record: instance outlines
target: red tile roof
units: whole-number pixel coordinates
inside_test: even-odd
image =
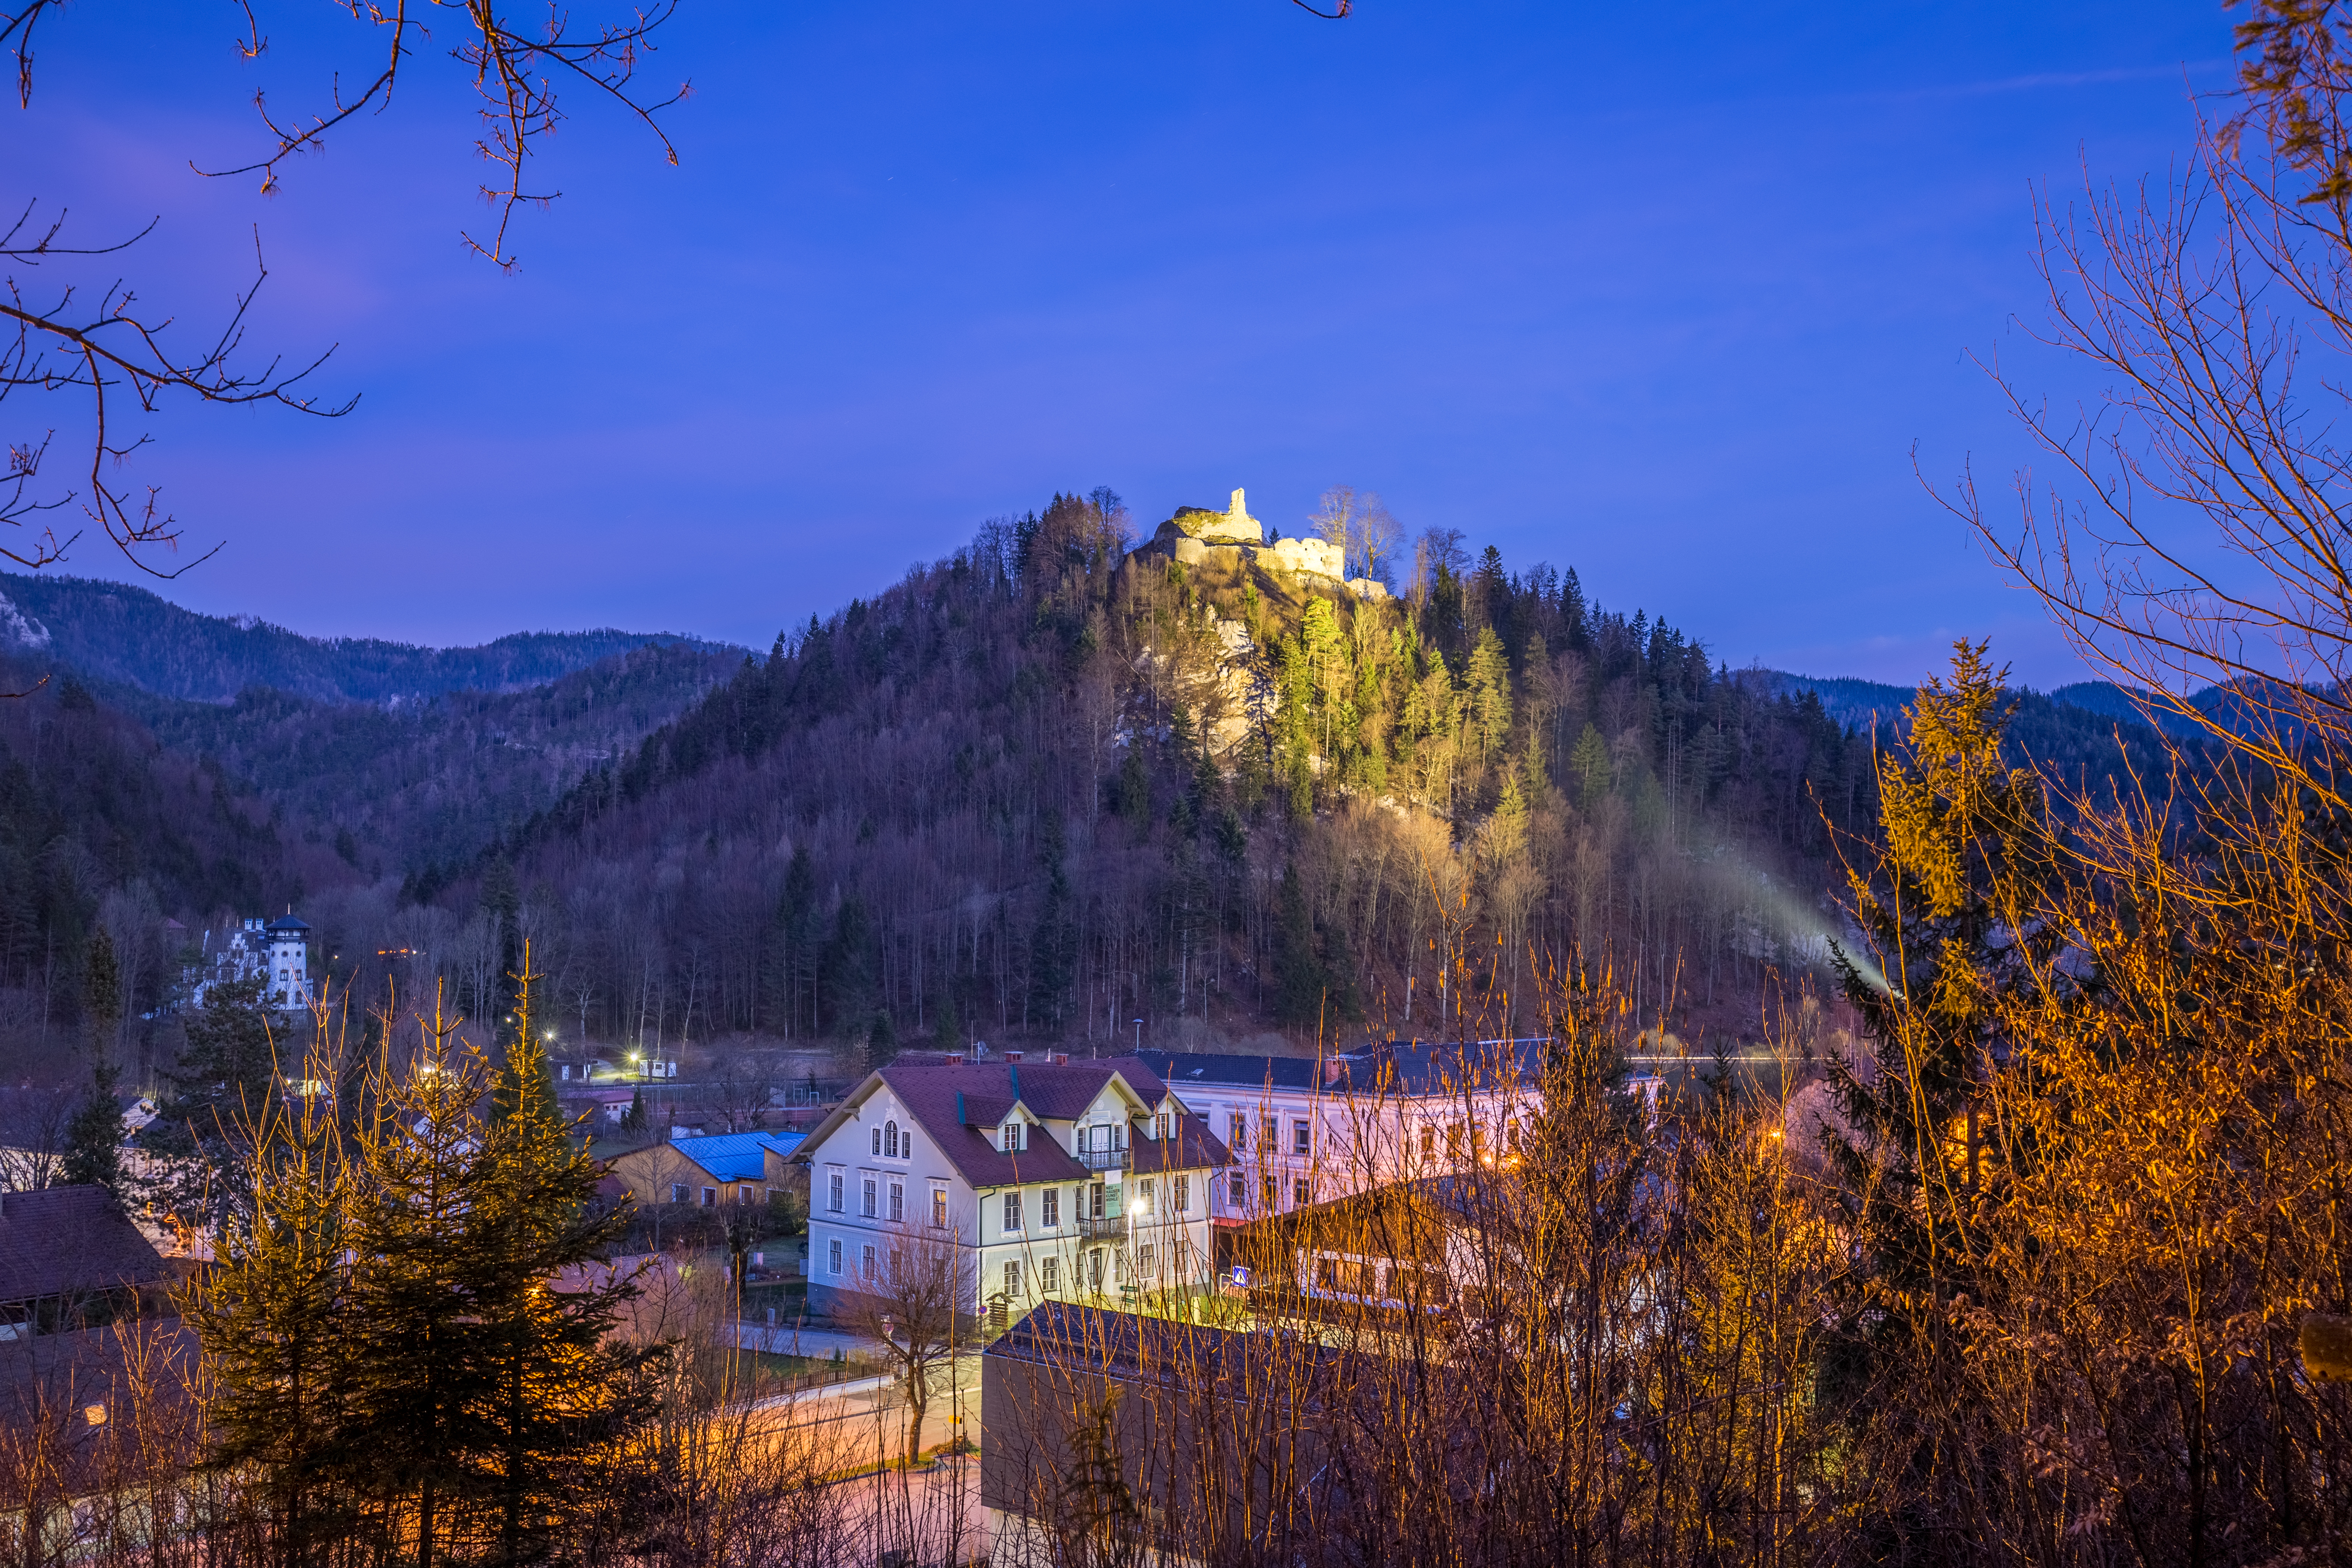
[[[1149,1111],[1168,1100],[1167,1088],[1140,1059],[1129,1057],[1066,1062],[941,1064],[900,1062],[880,1069],[879,1078],[971,1186],[981,1188],[1033,1183],[1089,1180],[1094,1173],[1056,1142],[1041,1137],[1017,1153],[1004,1153],[989,1136],[1017,1101],[1040,1120],[1071,1121],[1085,1113],[1115,1073]],[[1226,1164],[1231,1156],[1198,1118],[1184,1114],[1167,1148],[1147,1138],[1131,1139],[1137,1170],[1186,1169]],[[846,1114],[846,1105],[827,1121],[826,1134]]]

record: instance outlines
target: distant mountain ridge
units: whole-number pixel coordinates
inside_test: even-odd
[[[2208,733],[2200,726],[2162,706],[2149,694],[2103,681],[2082,681],[2059,687],[2045,694],[2025,688],[2013,689],[2022,717],[2044,702],[2139,729],[2158,731],[2176,739],[2197,739]],[[1874,718],[1886,738],[1900,738],[1907,728],[1903,710],[1916,700],[1913,689],[1853,678],[1817,678],[1769,670],[1761,672],[1773,690],[1794,696],[1811,691],[1826,711],[1842,723],[1868,727]],[[2243,690],[2231,684],[2210,686],[2189,699],[2194,708],[2232,728],[2252,728],[2254,721]]]
[[[185,700],[223,703],[257,686],[323,702],[381,705],[460,690],[509,691],[542,684],[649,644],[677,645],[706,652],[729,651],[730,645],[666,632],[590,631],[515,633],[475,647],[434,648],[376,638],[309,637],[249,616],[225,617],[194,613],[137,586],[78,577],[0,574],[0,652],[32,660],[52,660],[94,679]]]

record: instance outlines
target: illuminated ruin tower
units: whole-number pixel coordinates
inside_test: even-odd
[[[307,958],[310,927],[289,912],[269,922],[263,933],[266,939],[266,964],[262,994],[265,1005],[288,1008],[308,1006],[312,1003],[307,970]]]

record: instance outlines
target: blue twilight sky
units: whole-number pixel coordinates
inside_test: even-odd
[[[201,610],[257,613],[300,630],[467,643],[515,629],[610,625],[693,631],[756,644],[954,548],[981,519],[1108,483],[1144,524],[1246,485],[1254,514],[1292,531],[1328,484],[1375,489],[1409,528],[1457,526],[1511,563],[1571,564],[1603,604],[1668,616],[1731,662],[1912,681],[1960,634],[1986,634],[2037,685],[2076,678],[2064,649],[1914,479],[1974,462],[1998,487],[2026,455],[1968,352],[1994,353],[2063,392],[2072,373],[2021,340],[2011,316],[2039,319],[2029,201],[2032,184],[2163,172],[2189,143],[2189,91],[2226,81],[2229,15],[2213,0],[2028,0],[1838,6],[1749,0],[1671,7],[1366,1],[1346,24],[1319,23],[1283,0],[900,5],[684,2],[651,76],[693,78],[696,96],[667,117],[683,164],[580,92],[540,173],[563,199],[520,220],[520,268],[505,277],[463,253],[457,232],[482,221],[464,83],[429,49],[390,112],[346,130],[265,200],[247,179],[198,178],[261,147],[251,94],[293,112],[371,65],[367,31],[314,0],[258,4],[272,47],[258,65],[237,58],[233,5],[70,6],[45,26],[32,110],[1,109],[0,198],[67,203],[85,237],[160,215],[156,235],[109,267],[199,332],[245,278],[257,229],[273,274],[256,308],[256,345],[296,355],[339,344],[319,384],[362,400],[339,423],[279,413],[163,413],[134,468],[220,556],[162,592]],[[20,397],[0,410],[11,441],[71,415]],[[82,545],[68,570],[129,576],[105,546]]]

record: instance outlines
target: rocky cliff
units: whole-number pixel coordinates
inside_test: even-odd
[[[1366,598],[1387,598],[1387,586],[1371,578],[1344,579],[1345,559],[1341,545],[1318,539],[1284,538],[1266,544],[1264,525],[1246,512],[1244,489],[1234,489],[1228,509],[1222,512],[1198,508],[1181,508],[1155,531],[1153,538],[1136,552],[1138,557],[1160,556],[1190,565],[1215,563],[1236,567],[1254,565],[1260,569],[1321,580]]]

